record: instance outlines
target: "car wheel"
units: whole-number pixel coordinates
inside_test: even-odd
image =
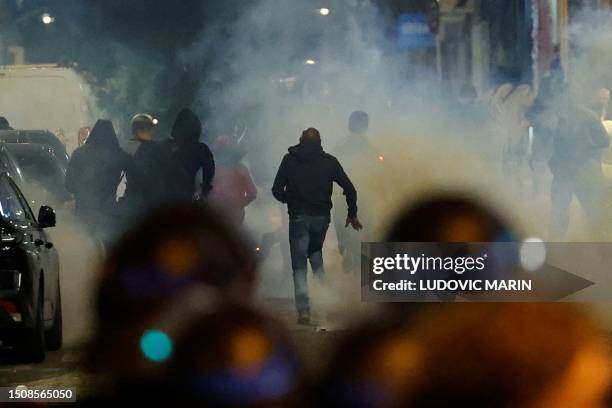
[[[21,346],[22,350],[21,354],[26,361],[37,363],[44,361],[46,348],[45,339],[45,335],[43,315],[43,308],[44,302],[42,294],[39,296],[35,319],[35,328],[26,330],[25,338]]]
[[[57,291],[58,295],[57,302],[54,315],[53,324],[51,328],[46,332],[46,344],[47,350],[55,351],[60,349],[63,342],[62,311],[61,294],[59,285],[59,281]]]

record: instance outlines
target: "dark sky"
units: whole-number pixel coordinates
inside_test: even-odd
[[[23,0],[21,8],[15,8],[16,0],[0,0],[0,11],[3,3],[11,5],[10,10],[14,15],[8,21],[20,21],[13,33],[18,42],[25,46],[29,63],[74,62],[98,84],[97,93],[100,104],[113,115],[129,115],[125,112],[148,111],[170,118],[183,106],[192,104],[196,94],[210,72],[208,68],[215,62],[224,58],[217,49],[213,52],[204,52],[197,58],[190,58],[191,66],[183,65],[176,56],[197,41],[202,33],[211,27],[215,28],[214,37],[222,44],[224,35],[230,36],[231,32],[225,33],[223,27],[230,26],[239,14],[255,4],[257,0],[29,0]],[[153,89],[155,97],[147,99],[147,106],[143,106],[142,99],[139,94],[144,87]],[[109,84],[111,79],[129,76],[120,89],[114,89]],[[53,24],[45,25],[40,22],[42,12],[47,12],[56,18]],[[161,72],[156,72],[153,78],[148,73],[152,65],[162,67]],[[328,0],[332,4],[342,4],[342,0]],[[307,2],[317,3],[313,0],[297,0]]]
[[[18,30],[28,48],[32,48],[36,55],[30,56],[35,59],[56,58],[58,54],[70,59],[79,59],[78,50],[86,43],[91,41],[96,42],[101,39],[110,39],[136,49],[163,54],[173,53],[178,47],[191,42],[213,13],[205,13],[204,6],[211,9],[218,2],[207,2],[192,0],[171,1],[151,0],[24,0],[22,8],[18,12],[19,16],[34,15],[19,25]],[[47,27],[39,23],[39,16],[45,10],[57,18],[55,22]]]
[[[107,104],[104,108],[116,114],[125,110],[144,109],[149,110],[176,109],[191,102],[195,90],[204,76],[202,72],[206,64],[205,57],[195,73],[195,68],[181,66],[177,61],[177,54],[196,40],[198,35],[205,26],[232,19],[241,8],[250,5],[252,0],[231,0],[213,1],[191,0],[24,0],[18,8],[16,0],[0,0],[0,8],[8,14],[8,21],[12,22],[12,40],[26,47],[28,63],[75,62],[101,85],[121,71],[132,77],[127,84],[127,94],[135,97],[119,101],[113,91],[98,91],[100,104]],[[153,87],[157,96],[155,106],[128,106],[138,104],[137,95],[141,86]],[[153,80],[146,78],[146,84],[142,74],[148,71],[146,65],[154,64],[164,68]],[[55,17],[55,23],[48,25],[41,24],[40,17],[45,11]]]

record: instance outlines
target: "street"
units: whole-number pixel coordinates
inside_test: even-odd
[[[74,391],[78,402],[87,404],[246,407],[440,407],[455,406],[563,408],[612,406],[612,107],[612,0],[279,0],[167,1],[0,0],[0,401],[22,399],[52,403]]]
[[[65,387],[76,387],[77,399],[94,394],[99,380],[96,376],[89,373],[81,367],[87,354],[84,345],[67,347],[55,352],[48,352],[45,361],[39,364],[15,364],[12,358],[6,355],[0,355],[0,387],[24,385],[29,388],[48,389],[61,389]],[[343,334],[343,330],[329,331],[321,331],[315,326],[300,326],[295,323],[293,303],[285,299],[263,300],[264,306],[269,313],[284,322],[289,329],[299,351],[304,360],[306,371],[315,376],[325,367],[326,359],[335,343]]]
[[[84,350],[80,348],[64,348],[55,352],[48,352],[46,359],[43,363],[37,364],[13,364],[5,355],[0,366],[0,386],[12,386],[23,385],[34,388],[53,388],[58,389],[64,387],[77,387],[79,393],[86,393],[94,387],[91,381],[91,377],[84,374],[78,365],[82,362],[84,355]]]

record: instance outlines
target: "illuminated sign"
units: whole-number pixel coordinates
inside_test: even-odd
[[[426,14],[420,13],[412,13],[410,14],[400,14],[398,21],[398,44],[400,49],[405,50],[409,50],[427,48],[435,47],[435,39],[430,27],[429,20]]]

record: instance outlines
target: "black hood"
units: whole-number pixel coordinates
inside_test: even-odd
[[[172,138],[179,142],[198,142],[201,134],[202,128],[201,122],[197,115],[194,112],[187,108],[183,108],[177,116],[172,128],[171,135]]]
[[[312,142],[301,142],[297,145],[293,146],[288,149],[289,153],[294,156],[301,161],[309,161],[314,159],[323,155],[323,149],[320,143]]]
[[[97,147],[115,150],[119,150],[119,144],[118,139],[111,121],[101,119],[96,122],[87,139],[86,145],[92,147]]]

